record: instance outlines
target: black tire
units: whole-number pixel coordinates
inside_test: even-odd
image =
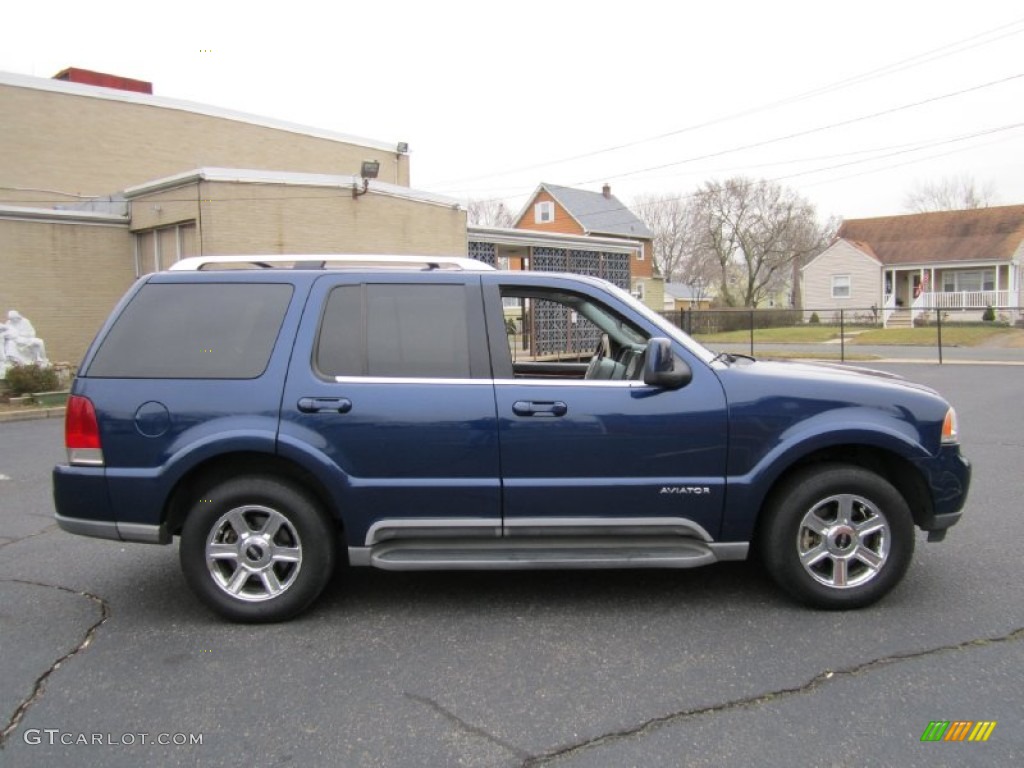
[[[772,495],[759,531],[758,544],[762,560],[776,583],[799,601],[815,607],[830,609],[847,609],[863,607],[877,601],[899,583],[911,562],[915,541],[913,518],[905,499],[888,481],[871,471],[850,465],[828,464],[807,468],[790,478]]]
[[[199,599],[220,615],[233,621],[257,623],[283,621],[300,613],[318,596],[332,575],[336,554],[334,527],[312,497],[300,488],[286,481],[270,477],[242,476],[224,481],[203,493],[188,513],[180,539],[180,561],[186,581]]]

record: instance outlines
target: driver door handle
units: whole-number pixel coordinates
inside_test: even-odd
[[[513,412],[519,416],[561,417],[567,413],[568,408],[566,402],[556,401],[516,401],[512,407]]]
[[[349,412],[352,407],[352,403],[348,398],[325,397],[303,397],[298,400],[297,407],[300,412],[307,413],[332,412],[343,414]]]

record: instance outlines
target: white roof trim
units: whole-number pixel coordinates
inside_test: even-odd
[[[572,211],[567,208],[553,191],[549,189],[546,183],[541,182],[528,199],[525,205],[513,222],[519,223],[535,203],[538,196],[542,191],[548,192],[555,204],[569,215],[572,220],[586,233],[591,232],[575,216]]]
[[[631,253],[642,250],[644,244],[640,241],[621,238],[576,235],[509,228],[487,227],[470,225],[467,229],[467,239],[504,245],[524,245],[560,247],[575,247],[580,250]]]
[[[0,72],[0,85],[31,89],[135,104],[194,113],[211,117],[227,119],[279,130],[396,153],[398,142],[386,142],[341,133],[281,120],[199,103],[110,88],[4,72]]]
[[[148,194],[169,190],[200,181],[342,188],[343,189],[362,188],[363,180],[360,176],[322,174],[210,167],[191,170],[130,187],[122,192],[128,200]],[[375,180],[369,180],[368,193],[418,201],[456,209],[465,207],[462,200]]]
[[[0,204],[0,219],[35,221],[48,221],[52,223],[82,223],[121,226],[127,226],[129,221],[127,216],[86,211],[70,210],[60,210],[49,208],[40,208]]]
[[[882,268],[886,271],[911,271],[933,269],[938,271],[962,269],[970,269],[979,267],[1002,266],[1013,262],[1005,259],[990,259],[986,260],[938,261],[892,264],[882,264]]]

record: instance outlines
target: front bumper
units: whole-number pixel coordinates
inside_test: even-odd
[[[929,536],[929,540],[934,541],[943,538],[946,530],[960,521],[969,490],[972,472],[971,464],[961,453],[958,445],[942,446],[936,456],[920,463],[919,466],[928,483],[932,499],[931,509],[924,511],[915,521],[922,530],[936,533]]]

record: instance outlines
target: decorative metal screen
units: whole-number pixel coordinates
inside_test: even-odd
[[[475,259],[495,267],[497,266],[496,245],[493,243],[470,241],[468,244],[468,254],[469,258]]]
[[[533,301],[532,330],[534,354],[542,356],[570,352],[586,357],[595,350],[601,335],[600,330],[584,318],[577,316],[566,307],[557,303],[542,301]],[[603,278],[628,291],[630,287],[630,255],[595,251],[548,248],[532,248],[531,269],[538,271],[552,271],[567,272]]]
[[[625,290],[630,290],[630,255],[626,253],[613,253],[585,250],[576,250],[539,247],[532,249],[531,260],[531,269],[538,271],[561,271],[603,278]]]
[[[532,350],[536,356],[556,356],[563,360],[573,356],[585,359],[593,353],[601,336],[601,331],[587,319],[574,312],[568,307],[560,303],[541,300],[534,300],[530,302],[532,325]]]

